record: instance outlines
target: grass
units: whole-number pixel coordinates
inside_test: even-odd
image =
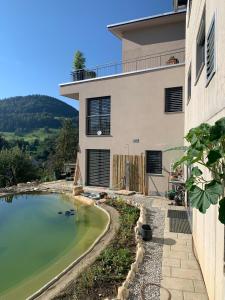
[[[36,139],[43,141],[50,136],[55,135],[56,135],[59,130],[60,129],[50,129],[46,130],[45,128],[41,128],[28,133],[22,133],[20,134],[12,132],[1,132],[2,136],[8,140],[22,139],[28,142],[32,142]]]
[[[85,271],[82,274],[76,281],[72,283],[68,290],[66,291],[56,299],[73,299],[86,300],[90,299],[92,300],[103,299],[107,297],[115,297],[117,293],[117,289],[125,279],[130,269],[131,264],[134,263],[136,246],[135,239],[134,228],[139,217],[139,209],[136,208],[125,203],[121,198],[117,200],[110,200],[105,203],[117,209],[120,214],[120,228],[113,241],[101,254],[97,259],[94,264]]]

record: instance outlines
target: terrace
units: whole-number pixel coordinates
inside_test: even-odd
[[[114,62],[103,65],[99,65],[93,68],[83,69],[76,70],[71,73],[73,82],[108,76],[118,75],[140,71],[149,70],[162,67],[178,64],[183,64],[185,61],[185,48],[175,49],[170,51],[164,52],[160,52],[153,55],[149,55],[138,57],[134,59],[129,60],[125,60],[117,63]]]

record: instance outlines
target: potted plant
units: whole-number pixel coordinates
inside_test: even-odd
[[[79,51],[79,50],[75,52],[73,63],[73,70],[72,74],[73,78],[73,81],[78,81],[86,79],[94,78],[96,77],[96,73],[95,72],[91,70],[87,70],[85,66],[86,59],[81,51]]]
[[[167,62],[168,65],[174,64],[178,64],[179,62],[179,60],[173,56],[171,56]]]
[[[185,164],[191,171],[185,183],[185,185],[190,200],[191,206],[197,209],[204,215],[211,205],[215,205],[219,204],[219,219],[222,224],[225,224],[225,116],[214,123],[214,125],[210,125],[206,123],[203,123],[197,127],[190,130],[185,138],[189,145],[185,149],[185,155],[174,165],[174,169]],[[209,178],[208,174],[212,175]]]
[[[72,74],[73,76],[73,80],[76,81],[83,80],[84,78],[85,64],[86,60],[82,52],[78,50],[78,51],[75,52],[73,63],[73,70]]]
[[[167,196],[169,200],[174,200],[176,193],[174,190],[170,190],[167,192]]]

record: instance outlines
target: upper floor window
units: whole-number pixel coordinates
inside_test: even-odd
[[[171,88],[166,88],[165,91],[165,112],[182,112],[183,110],[183,88],[181,87],[175,87]]]
[[[204,12],[201,21],[198,34],[197,36],[196,47],[196,82],[200,76],[202,70],[205,64],[205,10]]]
[[[111,101],[110,97],[98,97],[100,98],[95,98],[87,99],[87,135],[101,136],[102,135],[110,135],[110,123],[111,105]]]
[[[146,151],[146,171],[147,173],[159,175],[162,174],[162,151]]]
[[[215,73],[215,17],[214,17],[210,26],[207,37],[207,42],[206,48],[207,46],[206,53],[206,68],[207,84],[208,84]]]

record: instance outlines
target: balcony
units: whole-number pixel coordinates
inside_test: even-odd
[[[145,70],[157,68],[171,65],[180,64],[185,62],[185,48],[181,48],[171,51],[158,53],[153,55],[142,56],[135,59],[123,61],[119,63],[113,63],[102,65],[96,66],[95,68],[87,69],[82,69],[71,72],[72,77],[72,81],[77,82],[75,81],[80,81],[90,79],[115,75]]]

